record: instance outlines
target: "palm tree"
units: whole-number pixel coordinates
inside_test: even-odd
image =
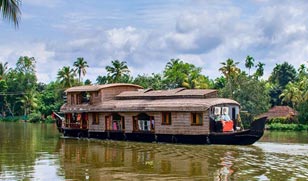
[[[122,77],[128,77],[130,72],[127,65],[125,61],[123,61],[115,60],[111,62],[112,64],[112,66],[106,66],[106,71],[108,72],[108,76],[111,82],[114,83],[119,82]]]
[[[171,59],[166,65],[165,69],[167,70],[171,69],[181,63],[184,63],[179,59]]]
[[[254,65],[254,60],[255,62],[254,58],[248,55],[246,58],[245,63],[245,67],[249,69],[249,77],[250,75],[250,70]]]
[[[227,84],[229,85],[229,97],[232,98],[233,96],[233,89],[232,82],[240,72],[240,69],[237,67],[235,66],[239,64],[239,62],[233,62],[235,61],[229,58],[226,62],[223,62],[220,64],[224,65],[218,70],[221,71],[223,73],[227,80]]]
[[[8,62],[2,63],[1,61],[0,63],[0,80],[5,78],[6,73],[8,69]]]
[[[302,93],[296,84],[295,84],[291,82],[289,83],[288,83],[286,87],[280,95],[279,97],[282,98],[282,101],[288,103],[292,103],[292,107],[294,107],[301,101],[302,97]]]
[[[66,66],[64,67],[58,71],[57,77],[65,88],[72,87],[74,83],[75,72],[74,69],[73,69],[68,66]]]
[[[24,96],[20,98],[20,102],[24,105],[22,106],[24,109],[24,114],[25,116],[30,113],[31,113],[31,110],[37,108],[38,104],[38,100],[37,95],[35,91],[29,91],[29,92],[23,95]]]
[[[265,64],[260,62],[258,62],[257,66],[256,64],[257,71],[256,69],[255,76],[258,77],[262,77],[264,74],[264,68]]]
[[[233,62],[235,61],[229,58],[226,62],[222,62],[223,67],[222,67],[218,70],[221,71],[225,76],[228,81],[231,77],[233,77],[238,74],[240,73],[240,69],[237,67],[236,66],[240,63],[238,62]]]
[[[77,57],[77,61],[75,61],[73,65],[75,65],[73,66],[77,68],[74,70],[78,72],[78,78],[80,84],[81,82],[81,73],[84,77],[86,73],[86,68],[89,67],[86,60],[85,62],[83,57],[79,57],[78,59]]]
[[[14,23],[15,27],[18,27],[21,12],[20,11],[19,6],[21,3],[21,1],[19,0],[0,0],[0,11],[2,11],[2,15],[3,19],[10,21],[12,21]]]

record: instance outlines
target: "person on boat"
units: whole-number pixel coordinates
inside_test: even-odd
[[[221,115],[221,120],[226,121],[231,121],[231,119],[229,115],[228,114],[225,114]]]
[[[218,132],[222,132],[223,128],[223,126],[222,119],[220,115],[215,115],[215,120],[214,118],[215,122],[215,130]]]

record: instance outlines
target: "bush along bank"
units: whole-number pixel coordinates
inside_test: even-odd
[[[266,129],[269,130],[286,131],[308,131],[308,125],[300,124],[291,124],[275,123],[271,123],[266,125]]]

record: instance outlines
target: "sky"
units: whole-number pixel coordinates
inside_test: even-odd
[[[15,29],[12,24],[2,19],[0,21],[0,62],[8,62],[9,67],[14,67],[20,56],[35,57],[38,81],[48,83],[56,79],[58,70],[65,66],[72,66],[78,57],[83,57],[89,66],[86,76],[82,79],[90,79],[94,84],[99,75],[106,75],[105,67],[111,64],[112,60],[126,61],[132,76],[156,73],[162,73],[167,62],[174,57],[202,68],[202,73],[212,79],[223,75],[218,70],[223,62],[230,58],[238,62],[241,69],[248,71],[243,64],[247,55],[254,57],[255,63],[260,62],[265,63],[265,79],[269,76],[276,64],[287,62],[293,65],[297,69],[301,63],[307,65],[308,55],[308,18],[307,14],[308,6],[308,1],[302,0],[233,0],[132,0],[22,0],[21,9],[22,14],[19,28]]]

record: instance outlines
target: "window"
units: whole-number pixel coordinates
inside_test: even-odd
[[[203,123],[203,114],[201,113],[191,113],[191,125],[202,125]]]
[[[134,116],[133,119],[133,125],[134,131],[153,131],[154,129],[155,124],[154,117],[152,116],[148,116],[147,114],[143,113],[139,114],[138,116]]]
[[[162,125],[171,125],[171,121],[172,123],[171,118],[171,112],[163,112],[162,115]]]
[[[74,105],[75,103],[75,98],[74,94],[71,94],[71,104]]]
[[[113,131],[121,131],[125,129],[125,126],[124,117],[119,115],[120,114],[115,113],[113,114],[105,117],[106,125],[106,130]]]
[[[92,113],[92,120],[93,118],[92,124],[95,125],[99,124],[99,113]]]

